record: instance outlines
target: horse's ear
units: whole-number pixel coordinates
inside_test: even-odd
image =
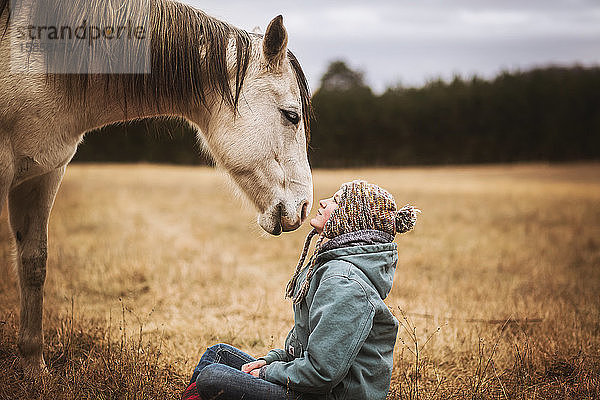
[[[278,68],[282,60],[285,58],[286,54],[288,39],[287,32],[283,24],[283,18],[280,14],[272,20],[268,26],[263,41],[263,53],[266,60],[270,67],[274,68]]]

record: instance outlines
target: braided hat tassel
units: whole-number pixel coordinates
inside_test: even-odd
[[[306,277],[300,289],[296,295],[293,299],[294,304],[299,304],[304,298],[308,292],[312,276],[314,272],[314,268],[316,263],[317,255],[319,251],[321,245],[324,239],[325,235],[322,233],[317,240],[314,251],[314,255],[308,268]],[[292,289],[293,292],[293,286]]]
[[[291,298],[293,295],[294,289],[299,275],[301,271],[312,239],[318,232],[313,228],[306,237],[301,256],[296,268],[294,274],[288,283],[286,287],[286,298]]]

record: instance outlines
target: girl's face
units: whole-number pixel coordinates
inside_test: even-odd
[[[337,201],[338,201],[341,194],[341,190],[337,192],[331,197],[326,199],[319,200],[319,208],[315,217],[311,219],[310,224],[320,234],[322,233],[324,228],[327,221],[330,217],[332,212],[338,207]]]

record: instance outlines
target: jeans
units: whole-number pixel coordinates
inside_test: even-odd
[[[256,359],[228,344],[218,344],[206,349],[194,371],[190,383],[196,382],[196,387],[202,400],[301,400],[303,396],[283,386],[266,381],[241,371],[242,365]]]

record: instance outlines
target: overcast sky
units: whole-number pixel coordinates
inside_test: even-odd
[[[455,74],[470,76],[476,73],[481,76],[491,77],[504,69],[514,70],[549,64],[568,65],[578,63],[585,65],[600,65],[600,0],[370,0],[320,1],[314,0],[276,1],[220,0],[183,0],[188,3],[218,18],[250,31],[258,25],[263,32],[273,16],[282,14],[289,36],[289,48],[298,56],[313,89],[318,87],[320,78],[331,61],[342,58],[352,67],[363,71],[368,84],[378,91],[393,85],[418,86],[435,77],[450,78]]]

